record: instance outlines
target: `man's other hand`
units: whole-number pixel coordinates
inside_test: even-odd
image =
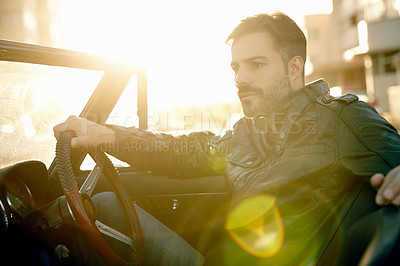
[[[106,144],[113,144],[116,138],[115,131],[110,128],[96,123],[83,118],[78,117],[74,116],[70,116],[66,121],[57,125],[53,127],[54,135],[57,140],[62,133],[66,132],[70,133],[71,137],[71,148],[86,147],[90,147],[90,148]]]
[[[400,205],[400,166],[393,169],[385,176],[379,173],[375,174],[371,177],[371,185],[377,189],[376,202],[379,205],[389,204]]]

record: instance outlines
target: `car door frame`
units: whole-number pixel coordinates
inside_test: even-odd
[[[200,242],[205,242],[201,239],[206,225],[219,223],[230,199],[226,189],[225,177],[221,176],[205,177],[190,179],[175,179],[130,167],[119,168],[122,178],[127,185],[131,198],[158,219],[182,236],[194,246],[198,246]],[[103,71],[104,75],[79,116],[101,124],[105,123],[133,75],[137,75],[137,112],[139,119],[139,129],[147,130],[148,124],[147,85],[147,69],[142,66],[129,65],[107,57],[64,49],[49,47],[6,40],[0,40],[0,61],[20,62],[53,66],[76,68],[91,70]],[[84,180],[89,172],[78,169],[87,154],[81,150],[72,150],[71,155],[71,162],[73,166],[75,175],[79,184]],[[106,191],[110,189],[103,176],[99,182],[96,192]],[[49,194],[50,198],[57,197],[61,192],[57,185],[53,185]],[[55,161],[48,168],[50,179],[56,179]]]

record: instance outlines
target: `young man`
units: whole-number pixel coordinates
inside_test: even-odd
[[[358,101],[356,96],[350,95],[334,98],[330,96],[328,84],[321,79],[305,86],[304,65],[306,58],[306,38],[294,21],[280,11],[248,17],[240,23],[229,36],[227,41],[231,43],[232,60],[231,66],[235,74],[235,81],[245,117],[238,121],[233,130],[221,137],[205,132],[176,137],[155,134],[132,128],[99,125],[76,117],[71,117],[61,124],[54,127],[55,137],[68,130],[72,130],[77,136],[71,140],[71,145],[76,148],[85,145],[92,146],[96,143],[109,144],[118,148],[109,153],[140,168],[170,175],[189,177],[225,173],[229,182],[232,199],[232,209],[260,195],[267,195],[277,207],[277,219],[267,222],[283,229],[282,243],[278,243],[276,250],[266,256],[257,254],[251,250],[273,235],[258,237],[252,247],[246,246],[245,241],[233,232],[212,249],[206,259],[208,264],[223,265],[234,264],[245,265],[260,264],[274,265],[308,263],[319,263],[363,184],[375,173],[385,174],[400,163],[400,138],[395,129],[368,104]],[[381,204],[387,201],[399,204],[397,179],[383,184],[382,174],[373,177],[373,186],[384,188],[378,193],[377,202]],[[195,258],[202,263],[202,256],[193,252]],[[194,142],[196,149],[187,150],[182,147],[191,147]],[[122,147],[140,147],[140,149],[122,149]],[[255,231],[269,226],[265,224]],[[148,223],[140,218],[142,224]]]

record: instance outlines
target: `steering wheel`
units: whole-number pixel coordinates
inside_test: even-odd
[[[70,210],[75,221],[78,226],[82,230],[85,237],[97,253],[101,257],[109,264],[134,265],[141,265],[143,258],[143,241],[139,221],[133,203],[130,199],[126,189],[118,172],[106,155],[102,152],[97,151],[94,157],[96,164],[94,168],[87,177],[82,186],[79,190],[74,176],[70,159],[70,138],[68,133],[64,133],[58,138],[56,149],[56,163],[59,180],[61,186],[68,203]],[[93,221],[94,213],[94,208],[90,201],[90,197],[101,174],[101,171],[111,184],[122,209],[128,225],[129,235],[123,234],[97,220]],[[127,244],[133,249],[133,257],[131,262],[126,261],[117,254],[110,246],[102,236],[102,233]]]

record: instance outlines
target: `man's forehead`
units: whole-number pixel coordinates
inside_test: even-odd
[[[249,58],[262,57],[267,57],[269,54],[278,52],[274,45],[274,41],[270,34],[266,32],[256,32],[254,33],[246,34],[234,40],[231,47],[232,61],[240,60],[244,60]]]

